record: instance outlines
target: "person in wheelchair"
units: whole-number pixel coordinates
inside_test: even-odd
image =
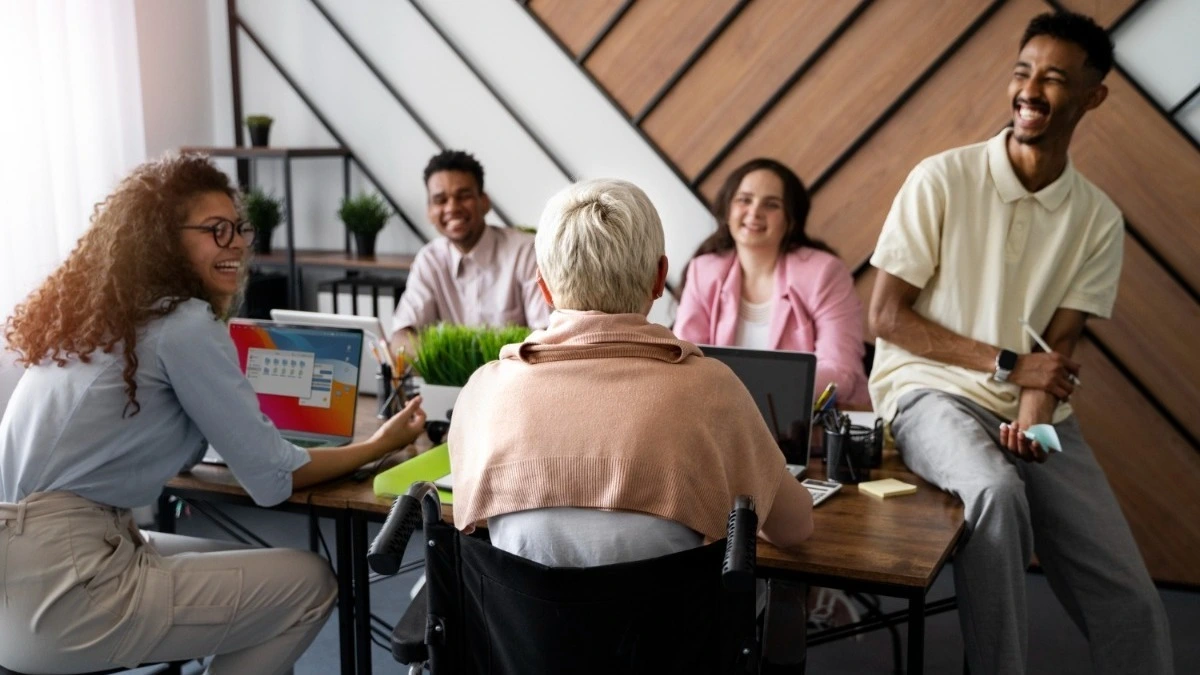
[[[739,493],[753,498],[764,538],[779,547],[794,547],[812,534],[812,504],[810,494],[785,470],[785,460],[749,393],[730,369],[646,318],[652,304],[664,291],[668,268],[660,216],[641,188],[622,180],[602,179],[572,184],[550,199],[540,219],[535,243],[539,286],[553,309],[548,327],[502,350],[499,359],[477,370],[459,396],[448,438],[455,479],[454,526],[467,533],[486,520],[493,546],[552,567],[588,567],[648,559],[692,548],[725,537],[729,507]]]

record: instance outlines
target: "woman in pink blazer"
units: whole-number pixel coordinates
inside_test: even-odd
[[[674,331],[681,338],[699,344],[816,352],[818,365],[816,388],[818,392],[835,381],[839,404],[870,405],[863,365],[863,312],[848,269],[826,244],[808,238],[803,229],[811,203],[803,183],[789,168],[771,159],[754,159],[735,170],[723,184],[713,208],[719,225],[716,232],[701,244],[688,267]]]

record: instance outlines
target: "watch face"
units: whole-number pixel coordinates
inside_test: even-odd
[[[998,368],[1008,371],[1012,371],[1015,367],[1019,356],[1014,352],[1010,350],[1001,350],[997,360],[997,364]]]

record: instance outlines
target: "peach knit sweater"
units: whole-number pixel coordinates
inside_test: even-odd
[[[455,526],[469,532],[476,522],[492,516],[536,508],[569,506],[643,512],[682,523],[712,540],[725,536],[727,515],[736,494],[753,496],[761,523],[767,518],[785,470],[784,459],[749,393],[727,366],[703,356],[699,349],[639,315],[554,311],[547,329],[533,333],[524,343],[505,346],[500,359],[477,370],[458,398],[448,438],[455,479]]]

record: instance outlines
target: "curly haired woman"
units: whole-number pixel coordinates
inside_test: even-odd
[[[335,449],[301,449],[285,441],[258,409],[255,394],[239,368],[225,323],[242,289],[253,230],[240,216],[236,194],[227,177],[203,157],[183,154],[147,163],[134,170],[94,211],[91,225],[65,263],[18,307],[6,325],[5,338],[27,369],[0,423],[0,587],[0,664],[27,672],[72,672],[215,655],[209,673],[287,672],[323,626],[336,598],[336,583],[326,562],[309,552],[281,549],[224,550],[215,542],[138,531],[129,508],[154,501],[166,480],[197,463],[211,442],[256,503],[269,506],[285,500],[293,490],[346,473],[417,438],[424,419],[417,399],[365,442]]]

